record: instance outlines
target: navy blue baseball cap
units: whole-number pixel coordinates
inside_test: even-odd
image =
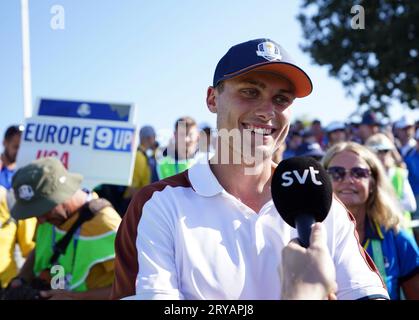
[[[312,92],[312,83],[308,75],[299,67],[295,63],[288,53],[277,43],[269,39],[261,38],[238,44],[230,48],[226,54],[221,59],[218,63],[215,72],[213,82],[214,87],[222,81],[227,80],[251,71],[266,71],[276,73],[289,80],[293,85],[295,89],[295,95],[299,98],[307,96]]]
[[[380,121],[378,119],[377,115],[374,111],[368,110],[362,115],[362,119],[360,123],[361,124],[373,126],[378,126],[380,125]]]
[[[307,156],[320,158],[324,156],[325,154],[320,145],[316,142],[304,142],[306,143],[302,143],[297,149],[296,152],[296,156]]]

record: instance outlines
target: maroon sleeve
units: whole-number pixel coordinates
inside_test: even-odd
[[[147,186],[138,191],[132,199],[119,227],[116,238],[115,247],[115,252],[116,256],[115,263],[115,277],[112,289],[111,299],[120,299],[129,296],[135,295],[136,291],[136,286],[135,284],[139,269],[138,260],[138,253],[136,243],[138,226],[142,213],[143,208],[145,203],[150,200],[154,192],[161,192],[167,186],[179,186],[190,187],[190,183],[187,177],[187,171],[182,173]]]

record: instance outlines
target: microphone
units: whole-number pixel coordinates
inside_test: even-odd
[[[322,222],[326,217],[331,207],[333,190],[331,181],[326,171],[319,162],[309,157],[293,157],[280,162],[273,175],[271,185],[272,199],[277,210],[285,222],[294,228],[297,228],[300,244],[307,249],[309,242],[311,231],[311,225],[316,222]]]

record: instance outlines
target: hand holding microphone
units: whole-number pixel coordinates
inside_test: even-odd
[[[320,163],[313,159],[308,157],[293,157],[280,162],[273,175],[271,185],[272,199],[277,210],[286,223],[298,230],[300,244],[307,249],[309,243],[312,224],[316,222],[322,222],[326,217],[330,209],[332,201],[332,185],[329,177],[327,173]]]
[[[325,231],[321,223],[317,223],[313,225],[310,239],[310,245],[307,249],[300,246],[295,238],[282,250],[282,267],[279,271],[281,275],[281,299],[286,300],[302,300],[323,299],[336,300],[335,293],[337,289],[335,267],[327,248]]]

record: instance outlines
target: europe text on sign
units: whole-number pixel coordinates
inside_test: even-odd
[[[105,111],[97,112],[91,117],[72,117],[65,115],[58,115],[62,111],[56,111],[57,116],[52,116],[53,111],[48,108],[61,108],[56,104],[51,104],[41,112],[41,107],[37,116],[27,119],[22,137],[17,163],[18,167],[25,165],[31,161],[39,158],[51,156],[59,158],[66,168],[71,172],[81,173],[84,177],[83,187],[91,188],[104,183],[123,185],[127,185],[131,183],[136,146],[137,128],[131,121],[133,111],[125,109],[125,116],[119,119],[99,119],[101,114],[110,114]],[[67,113],[77,109],[77,104],[68,103],[63,106]],[[84,105],[96,105],[93,103],[84,103]],[[79,107],[84,102],[77,102]]]

